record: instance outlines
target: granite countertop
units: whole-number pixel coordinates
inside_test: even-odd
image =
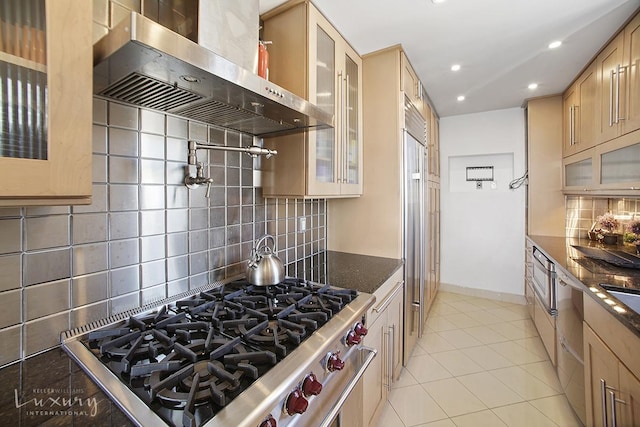
[[[36,426],[134,426],[118,408],[61,348],[55,348],[18,363],[6,367],[0,370],[0,383],[5,384],[0,393],[0,417],[5,424],[25,427]]]
[[[0,417],[6,423],[25,427],[36,426],[129,426],[133,425],[123,413],[61,348],[56,348],[0,369],[0,383],[5,384],[0,394]],[[372,293],[403,265],[402,260],[327,251],[312,261],[310,269],[321,270],[326,282],[334,286],[349,288],[365,293]]]
[[[571,246],[574,245],[624,251],[635,255],[635,247],[618,245],[605,245],[585,239],[531,235],[527,238],[539,249],[554,261],[555,265],[569,275],[584,285],[584,291],[585,297],[591,297],[640,338],[640,315],[629,309],[624,313],[617,312],[600,298],[589,288],[593,288],[600,292],[607,293],[600,285],[604,284],[640,290],[640,270],[618,267],[600,261],[587,258],[579,251]],[[615,297],[609,296],[614,300],[619,302]]]
[[[362,292],[372,294],[394,273],[403,266],[403,261],[399,259],[369,256],[342,252],[326,251],[327,277],[327,283],[334,286],[352,289]]]

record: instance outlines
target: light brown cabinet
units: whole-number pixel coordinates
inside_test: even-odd
[[[363,426],[375,426],[386,403],[392,384],[398,377],[402,368],[403,299],[403,290],[402,269],[400,269],[375,292],[377,303],[368,313],[367,318],[369,332],[364,341],[365,345],[378,349],[378,354],[362,378],[363,402]]]
[[[526,109],[527,119],[527,166],[528,174],[527,199],[527,233],[531,235],[564,236],[565,232],[564,224],[565,220],[565,198],[562,192],[562,166],[559,160],[562,155],[562,139],[563,125],[562,114],[563,104],[565,113],[569,111],[565,97],[563,102],[562,96],[550,96],[528,100]]]
[[[0,206],[55,205],[86,204],[91,202],[92,176],[91,172],[92,132],[92,3],[84,0],[4,0],[5,8],[0,23],[0,84],[6,97],[3,101],[0,134]]]
[[[603,50],[596,59],[598,78],[598,95],[600,103],[600,112],[597,132],[597,142],[602,143],[640,129],[640,65],[640,14],[634,17],[625,27]]]
[[[605,48],[598,56],[595,61],[597,69],[598,85],[599,117],[596,138],[599,143],[608,141],[620,135],[622,127],[625,100],[624,91],[624,73],[627,71],[623,63],[624,37],[624,32],[620,32]]]
[[[625,133],[635,131],[640,129],[640,13],[625,27],[624,38],[624,45],[625,63],[628,68],[626,70],[626,77],[625,81],[627,86],[626,91],[627,98],[626,109],[626,115],[622,123]]]
[[[422,114],[424,119],[428,119],[424,112],[423,103],[423,90],[421,81],[419,79],[408,58],[403,51],[401,54],[401,66],[402,70],[401,77],[401,86],[405,94]]]
[[[587,149],[595,145],[597,115],[596,94],[597,84],[596,67],[593,65],[588,68],[570,88],[565,93],[563,101],[564,128],[563,137],[563,156],[565,157]]]
[[[589,193],[596,194],[635,195],[640,187],[640,171],[637,167],[640,156],[640,30],[640,14],[636,14],[599,53],[583,74],[564,92],[563,159],[563,190],[565,194]]]
[[[272,81],[306,99],[334,115],[334,128],[309,131],[301,134],[264,138],[265,147],[277,150],[278,155],[263,164],[263,190],[266,197],[344,197],[362,195],[362,62],[359,56],[321,13],[308,1],[292,1],[263,15],[263,38],[272,42],[269,48],[269,77]]]
[[[626,367],[597,335],[586,325],[584,331],[585,359],[586,390],[587,412],[587,425],[611,427],[635,426],[640,424],[640,380]]]
[[[592,426],[620,427],[640,425],[640,382],[638,378],[640,371],[640,361],[637,356],[640,349],[640,341],[636,335],[619,322],[601,306],[591,298],[585,298],[585,321],[583,329],[585,376],[585,389],[587,425]]]

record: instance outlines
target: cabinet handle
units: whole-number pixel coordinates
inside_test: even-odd
[[[603,427],[608,427],[607,405],[606,392],[607,389],[606,380],[605,380],[601,378],[600,381],[601,402],[602,408],[602,423]]]
[[[609,391],[610,402],[611,406],[611,413],[612,425],[613,427],[617,427],[618,426],[617,422],[617,418],[616,403],[626,404],[626,401],[616,398],[615,392],[613,389]]]
[[[609,127],[612,127],[614,123],[613,116],[613,103],[614,81],[614,76],[615,70],[612,69],[610,72],[610,84],[609,105]]]
[[[343,75],[341,70],[337,76],[337,100],[338,104],[337,125],[336,123],[337,131],[335,136],[336,140],[334,141],[335,147],[335,151],[334,156],[335,160],[334,175],[334,182],[340,183],[342,179],[341,157],[342,153],[340,149],[339,149],[343,135],[341,131],[344,125],[343,123],[344,117],[343,113],[344,105],[344,94]]]
[[[573,138],[574,140],[574,105],[569,106],[569,144],[571,147],[574,143]]]
[[[624,120],[624,117],[620,117],[620,79],[621,73],[625,72],[627,67],[622,65],[618,64],[616,70],[616,106],[615,123],[619,123],[620,120]]]
[[[391,378],[389,361],[390,357],[390,337],[389,339],[390,332],[388,329],[385,333],[383,330],[383,335],[385,339],[383,341],[383,362],[386,361],[386,365],[384,366],[383,383],[387,390],[391,390],[391,383],[390,378]]]
[[[404,284],[404,281],[399,281],[395,286],[395,287],[392,291],[389,296],[384,299],[378,306],[373,308],[373,310],[377,313],[383,312],[391,302],[400,289],[402,289],[402,285]]]
[[[395,364],[395,324],[389,325],[389,336],[390,344],[389,342],[388,363],[388,387],[389,393],[393,382],[393,371]]]
[[[349,94],[350,82],[349,75],[345,73],[345,97],[344,120],[344,127],[343,132],[344,136],[343,141],[343,182],[346,183],[348,182],[348,163],[349,129],[349,108],[350,110]]]

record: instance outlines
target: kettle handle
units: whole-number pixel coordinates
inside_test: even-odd
[[[266,240],[267,238],[271,239],[272,244],[272,248],[269,248],[265,242],[265,247],[271,251],[271,253],[275,254],[276,252],[276,243],[275,239],[272,235],[268,234],[262,237],[257,241],[253,250],[257,253],[258,250],[262,242]]]

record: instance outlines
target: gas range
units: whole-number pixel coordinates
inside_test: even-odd
[[[169,300],[157,307],[124,314],[63,334],[63,347],[134,422],[140,425],[211,426],[304,426],[327,425],[335,418],[342,404],[377,352],[360,345],[361,338],[366,335],[365,314],[376,298],[371,295],[295,278],[287,278],[278,285],[254,287],[242,279],[201,289],[197,293]]]

